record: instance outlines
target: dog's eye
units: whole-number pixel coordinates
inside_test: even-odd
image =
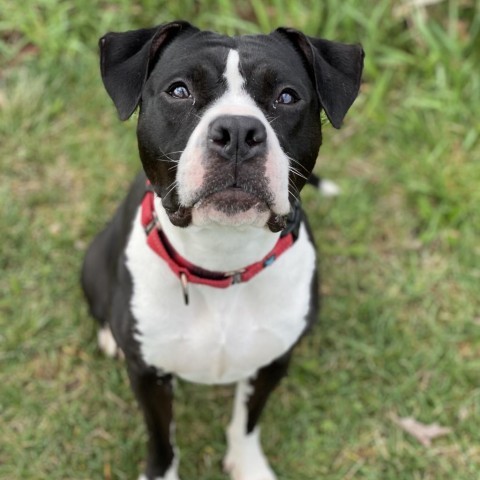
[[[171,86],[168,91],[168,94],[174,98],[179,99],[186,99],[191,98],[191,95],[186,85],[185,85],[181,83],[178,83]]]
[[[291,89],[284,89],[280,94],[275,102],[275,104],[291,105],[292,104],[296,103],[299,99],[297,94]]]

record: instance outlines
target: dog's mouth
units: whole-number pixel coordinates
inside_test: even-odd
[[[194,204],[192,208],[197,209],[207,207],[212,207],[223,212],[228,215],[232,215],[254,209],[260,212],[270,210],[269,202],[265,195],[260,195],[257,193],[247,191],[243,188],[236,186],[231,186],[224,189],[208,193],[199,198]]]
[[[262,191],[249,191],[244,188],[236,186],[229,186],[220,189],[207,191],[197,197],[190,206],[177,206],[177,208],[169,208],[164,204],[165,210],[172,224],[178,227],[186,227],[192,224],[198,224],[205,225],[212,222],[228,225],[255,225],[259,227],[266,227],[273,232],[279,232],[285,228],[287,215],[283,215],[273,212],[272,203],[267,193]]]
[[[275,214],[272,210],[272,201],[266,189],[231,185],[229,186],[219,186],[218,188],[205,191],[194,200],[191,211],[193,223],[199,225],[205,225],[209,223],[214,223],[227,226],[244,226],[248,225],[260,227],[267,227],[274,232],[281,230],[284,226],[285,222],[283,217]]]
[[[267,192],[261,189],[249,189],[235,185],[233,186],[223,186],[216,189],[211,188],[200,193],[195,199],[190,206],[180,206],[176,209],[165,209],[171,222],[176,226],[185,227],[191,224],[205,225],[211,222],[234,226],[247,225],[265,226],[274,233],[280,231],[286,227],[286,215],[279,215],[272,210],[272,201]]]

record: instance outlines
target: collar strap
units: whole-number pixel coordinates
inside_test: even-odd
[[[188,304],[188,283],[194,283],[219,288],[227,288],[234,284],[247,282],[265,268],[271,265],[284,252],[291,247],[297,238],[300,221],[300,210],[298,205],[295,206],[295,225],[283,232],[272,250],[261,260],[236,271],[226,272],[218,272],[206,270],[193,264],[180,255],[171,245],[162,229],[154,208],[154,193],[148,186],[141,205],[141,221],[147,237],[147,243],[153,251],[163,259],[175,275],[180,279],[183,289],[185,303]]]

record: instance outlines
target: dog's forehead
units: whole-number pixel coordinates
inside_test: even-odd
[[[237,47],[239,55],[239,68],[246,81],[247,88],[273,88],[278,84],[285,84],[301,91],[305,98],[309,95],[308,91],[313,85],[303,57],[286,38],[275,32],[269,35],[261,35],[240,37]]]
[[[265,62],[280,66],[286,66],[291,65],[291,69],[296,63],[302,63],[301,57],[297,51],[287,39],[275,32],[269,35],[250,35],[235,37],[237,41],[236,48],[239,52],[242,59],[242,63],[258,64],[258,62]]]
[[[270,72],[278,79],[290,76],[293,72],[299,76],[307,74],[302,57],[288,41],[278,34],[262,35],[248,35],[231,37],[207,31],[201,31],[191,35],[181,35],[167,46],[161,57],[161,63],[168,66],[168,71],[171,75],[203,71],[218,78],[224,74],[227,64],[228,56],[231,50],[236,50],[239,55],[239,68],[244,78],[248,79],[259,71]]]

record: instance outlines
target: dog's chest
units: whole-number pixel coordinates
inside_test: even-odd
[[[304,329],[310,301],[310,284],[314,270],[315,256],[314,250],[303,227],[296,243],[274,263],[248,282],[223,289],[200,285],[189,285],[189,305],[185,305],[179,280],[171,271],[164,261],[151,250],[146,243],[143,229],[137,216],[127,248],[127,266],[132,276],[133,286],[131,309],[136,322],[136,336],[145,362],[167,373],[173,373],[187,380],[202,383],[230,383],[248,377],[287,351],[298,339]]]

